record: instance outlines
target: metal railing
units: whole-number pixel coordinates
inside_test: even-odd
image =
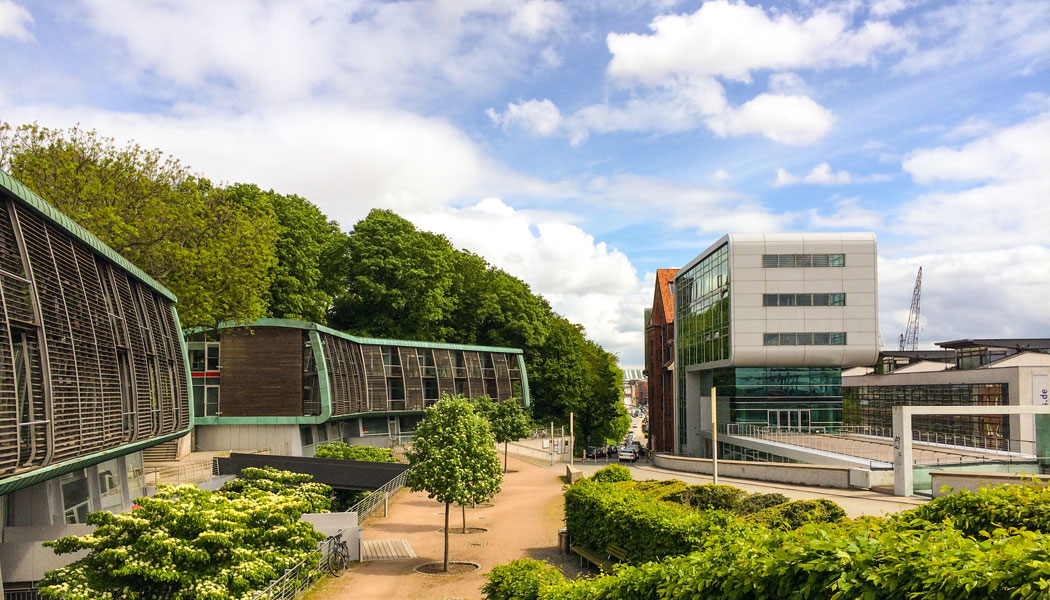
[[[891,428],[834,424],[815,424],[803,427],[775,427],[751,424],[719,424],[719,430],[721,434],[755,438],[804,448],[883,462],[893,463],[893,434]],[[913,451],[914,460],[918,464],[926,463],[933,464],[974,461],[979,461],[992,455],[1030,458],[1036,454],[1035,441],[912,430],[913,441],[916,446]]]
[[[336,540],[346,530],[341,530],[335,535],[327,538],[318,545],[319,558],[315,564],[312,556],[305,558],[288,569],[277,579],[271,582],[268,587],[255,596],[251,600],[292,600],[296,598],[322,576],[330,556],[335,547]],[[406,470],[373,492],[345,512],[357,512],[359,524],[380,506],[387,512],[389,498],[405,486],[409,470]]]
[[[177,465],[150,467],[145,467],[146,486],[156,487],[160,484],[194,484],[209,480],[213,477],[213,468],[211,462],[199,462],[183,465]]]
[[[360,524],[380,506],[384,506],[384,517],[388,510],[388,506],[389,498],[402,489],[406,484],[407,478],[409,471],[407,469],[379,488],[372,492],[355,505],[349,508],[346,512],[356,512],[358,516],[358,523]]]

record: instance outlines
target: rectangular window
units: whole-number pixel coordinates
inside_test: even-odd
[[[830,306],[845,306],[846,303],[845,299],[846,297],[844,293],[834,293],[830,295]]]
[[[834,332],[830,334],[830,345],[846,345],[846,332]]]
[[[205,370],[206,360],[206,353],[204,347],[193,347],[192,344],[189,350],[190,368],[192,372],[201,372]]]
[[[795,306],[795,294],[779,294],[779,306]]]
[[[813,306],[828,306],[830,298],[829,294],[823,293],[815,293],[812,298],[812,302]]]
[[[768,307],[773,307],[778,306],[778,294],[763,294],[763,306]]]
[[[361,419],[362,435],[386,435],[389,431],[389,425],[386,417],[370,417]]]
[[[423,378],[423,388],[424,400],[431,401],[436,401],[439,396],[437,379],[433,378]]]
[[[310,446],[314,444],[313,430],[312,426],[306,425],[301,425],[300,430],[301,446]]]
[[[829,345],[830,341],[830,333],[813,333],[813,345]]]
[[[485,391],[488,396],[493,399],[497,399],[498,395],[497,384],[495,379],[485,379],[484,382]]]
[[[455,379],[454,384],[454,393],[457,395],[468,395],[468,388],[466,379]]]
[[[797,333],[796,344],[799,345],[812,345],[813,339],[813,333]]]
[[[90,509],[90,496],[88,482],[84,470],[80,470],[61,476],[60,481],[65,519],[66,524],[85,523]]]
[[[763,341],[764,345],[769,346],[774,346],[778,345],[779,339],[779,334],[775,333],[765,333],[763,336]]]
[[[783,346],[792,345],[796,345],[796,334],[792,333],[780,333],[779,336],[779,345]]]
[[[762,257],[762,267],[767,268],[774,268],[778,267],[778,255],[774,254],[764,254]]]
[[[425,377],[430,376],[432,377],[436,375],[436,365],[432,349],[425,349],[417,349],[417,359],[420,369],[421,375]]]
[[[397,377],[387,378],[387,397],[388,401],[404,401],[405,397],[404,384],[401,378]]]
[[[812,294],[796,294],[796,305],[801,306],[812,306]]]
[[[215,342],[206,343],[206,369],[209,371],[215,371],[219,370],[220,343]]]
[[[812,264],[813,267],[828,267],[828,255],[824,254],[817,255],[813,255],[813,259]]]
[[[778,260],[778,267],[785,268],[795,267],[795,256],[790,254],[786,254],[784,255],[779,255]]]
[[[845,265],[844,254],[830,254],[829,257],[829,267],[844,267]]]
[[[802,254],[798,255],[795,255],[795,267],[808,267],[812,266],[812,255],[806,254]]]

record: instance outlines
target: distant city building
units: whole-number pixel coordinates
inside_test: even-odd
[[[253,450],[269,448],[276,454],[312,456],[317,444],[333,440],[377,446],[411,440],[424,409],[445,394],[486,395],[500,401],[515,397],[529,405],[529,391],[523,356],[520,349],[356,337],[313,323],[280,319],[264,319],[247,326],[223,327],[216,331],[200,331],[188,336],[195,402],[195,447],[201,450]]]
[[[674,315],[677,387],[675,452],[686,455],[711,456],[711,389],[718,388],[717,417],[718,424],[754,424],[778,427],[801,427],[842,422],[841,368],[874,364],[878,355],[876,241],[872,233],[801,233],[793,234],[731,234],[723,237],[677,272],[674,282]]]
[[[5,585],[37,581],[45,571],[71,562],[75,557],[57,556],[39,542],[82,531],[88,512],[103,510],[121,513],[146,492],[142,450],[186,435],[191,429],[190,389],[182,335],[171,292],[7,174],[0,171],[0,401],[0,574]]]
[[[883,352],[880,356],[878,373],[843,376],[843,422],[847,425],[863,425],[887,431],[892,427],[892,406],[909,406],[1038,405],[1047,403],[1047,392],[1050,376],[1050,339],[1022,339],[968,339],[937,343],[943,351],[918,351],[916,355],[922,359],[889,371],[883,368],[888,359],[899,360],[901,352]],[[953,444],[1032,454],[1034,449],[1036,415],[984,415],[978,416],[915,416],[912,429],[923,437],[947,440]],[[1027,446],[1019,440],[1028,440]]]
[[[646,309],[646,323],[645,332],[646,368],[649,402],[649,436],[652,450],[659,452],[675,452],[674,340],[674,304],[673,285],[676,269],[657,269],[652,308]]]
[[[631,404],[646,405],[648,398],[648,389],[644,369],[634,368],[623,368],[623,391],[625,400],[629,400]]]

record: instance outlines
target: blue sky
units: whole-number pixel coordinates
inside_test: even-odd
[[[871,230],[878,234],[881,335],[891,346],[904,327],[916,269],[924,266],[922,345],[963,337],[1050,337],[1050,4],[1042,0],[868,0],[768,2],[612,0],[564,3],[553,0],[299,1],[0,0],[0,120],[65,128],[77,123],[115,138],[165,150],[216,181],[252,183],[309,198],[348,229],[373,207],[390,208],[523,279],[630,366],[641,365],[642,309],[651,304],[654,269],[681,266],[725,232]]]

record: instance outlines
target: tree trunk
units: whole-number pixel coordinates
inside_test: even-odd
[[[504,469],[504,473],[507,473],[507,466],[509,442],[505,442],[505,454]]]
[[[461,505],[462,513],[462,534],[466,534],[466,530],[465,509],[465,505]]]
[[[448,559],[449,553],[449,525],[450,503],[445,503],[445,524],[444,555],[443,571],[447,573],[449,561]]]

